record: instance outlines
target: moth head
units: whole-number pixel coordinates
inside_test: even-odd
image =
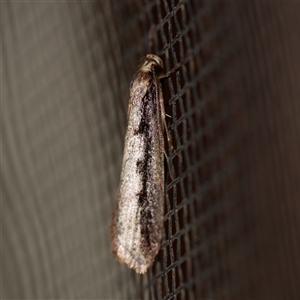
[[[157,56],[153,54],[147,54],[142,63],[139,69],[145,72],[149,72],[153,70],[156,72],[154,73],[159,73],[163,68],[163,62],[160,57]]]

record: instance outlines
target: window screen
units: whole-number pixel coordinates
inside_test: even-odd
[[[159,1],[54,1],[1,1],[1,145],[2,299],[285,299],[297,299],[299,295],[299,193],[300,166],[299,153],[299,57],[300,47],[298,35],[300,6],[294,2],[264,2],[163,0]],[[165,210],[163,240],[160,251],[153,265],[145,275],[138,275],[113,259],[109,238],[109,224],[119,183],[126,125],[130,82],[141,60],[148,53],[154,53],[163,59],[166,71],[183,62],[178,70],[162,82],[168,125],[175,153],[166,142],[165,177]]]

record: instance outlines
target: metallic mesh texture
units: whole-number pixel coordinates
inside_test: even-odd
[[[299,41],[300,4],[295,2],[245,2],[191,1],[186,0],[54,2],[41,1],[1,1],[1,299],[274,299],[298,299],[300,294],[300,238],[300,155],[300,84]],[[118,186],[122,156],[130,81],[137,68],[139,59],[150,52],[159,55],[164,61],[166,71],[183,60],[183,66],[163,82],[168,124],[176,152],[167,147],[166,173],[165,228],[161,250],[153,266],[146,275],[138,275],[114,260],[110,247],[108,226]]]

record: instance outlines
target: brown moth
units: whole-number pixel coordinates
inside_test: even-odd
[[[140,274],[145,273],[152,264],[160,248],[162,236],[164,209],[164,128],[166,128],[164,103],[160,80],[164,75],[160,76],[163,68],[163,61],[157,56],[149,53],[143,60],[131,83],[130,90],[130,98],[128,112],[128,125],[125,138],[125,144],[121,175],[116,207],[112,215],[111,226],[111,240],[113,251],[118,260],[126,264]]]

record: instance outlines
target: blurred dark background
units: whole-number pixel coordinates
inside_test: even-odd
[[[300,62],[300,2],[233,2],[173,0],[147,1],[41,2],[1,2],[1,290],[1,299],[289,299],[300,299],[300,181]],[[142,276],[115,261],[110,247],[108,226],[118,186],[122,156],[130,82],[141,58],[151,51],[164,60],[166,70],[170,70],[178,62],[185,61],[178,71],[163,82],[168,124],[177,153],[182,153],[182,161],[166,147],[170,169],[166,166],[165,230],[161,250],[152,268]]]

